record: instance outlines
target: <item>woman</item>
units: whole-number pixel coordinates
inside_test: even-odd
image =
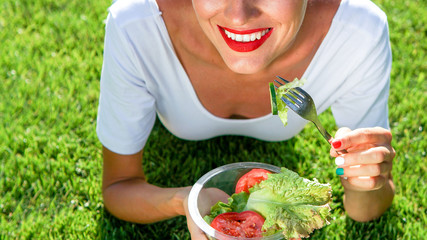
[[[192,239],[203,239],[204,235],[192,222],[186,209],[187,196],[191,187],[173,188],[160,188],[146,182],[142,166],[143,149],[157,115],[163,124],[176,136],[184,139],[201,140],[223,135],[241,135],[271,141],[286,140],[297,134],[307,123],[290,111],[285,128],[278,118],[270,114],[268,84],[278,75],[290,80],[297,78],[307,79],[304,89],[312,95],[319,113],[331,107],[339,129],[332,143],[330,155],[336,157],[337,171],[345,190],[344,205],[349,216],[357,221],[368,221],[379,217],[391,204],[394,194],[394,188],[391,175],[392,161],[395,154],[392,147],[387,114],[387,103],[391,58],[386,15],[368,0],[235,0],[119,0],[111,6],[107,21],[97,131],[104,152],[103,194],[106,208],[117,217],[131,222],[148,223],[186,214]],[[347,149],[348,153],[338,156],[336,150]]]

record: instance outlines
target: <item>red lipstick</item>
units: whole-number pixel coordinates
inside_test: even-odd
[[[230,29],[218,26],[220,32],[228,46],[233,50],[239,52],[248,52],[253,51],[260,47],[267,39],[271,34],[273,30],[273,28],[264,28],[241,31]],[[264,30],[268,31],[266,34],[259,39],[255,39],[254,41],[244,42],[233,40],[226,35],[225,30],[231,33],[236,34],[242,35],[255,33],[264,31]]]

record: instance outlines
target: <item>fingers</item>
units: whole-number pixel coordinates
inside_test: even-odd
[[[335,162],[338,166],[345,165],[349,166],[354,165],[376,164],[384,162],[391,162],[395,154],[394,151],[390,151],[387,147],[380,146],[378,147],[373,147],[363,151],[349,153],[336,157]]]
[[[386,177],[382,176],[377,176],[373,177],[346,177],[348,178],[341,177],[341,182],[345,189],[347,189],[355,191],[371,191],[379,189],[383,187],[385,183]]]
[[[343,185],[346,189],[350,189],[358,191],[366,191],[378,189],[384,185],[385,181],[390,175],[392,168],[392,161],[394,153],[390,152],[388,148],[381,146],[358,152],[348,153],[340,156],[335,159],[337,166],[336,173],[341,176],[341,180]]]
[[[357,191],[369,191],[378,189],[384,186],[387,179],[391,178],[392,161],[395,156],[395,151],[391,145],[392,137],[390,130],[378,127],[373,128],[365,128],[353,130],[353,131],[348,128],[340,128],[331,142],[332,147],[330,151],[331,156],[336,157],[335,162],[338,167],[336,170],[337,175],[341,176],[341,182],[345,189]],[[348,153],[341,154],[336,152],[340,150],[346,150]]]
[[[188,196],[187,196],[184,202],[184,207],[187,220],[187,226],[191,236],[191,239],[204,240],[208,240],[206,236],[202,230],[198,227],[192,219],[189,213],[188,208]]]
[[[335,138],[338,138],[345,135],[350,132],[351,132],[351,129],[346,127],[341,127],[343,128],[339,128],[336,133],[335,136]]]
[[[211,206],[218,202],[218,201],[227,202],[229,195],[223,191],[217,188],[206,188],[201,191],[199,195],[198,205],[198,209],[201,215],[203,216],[209,213]],[[187,226],[191,235],[191,239],[199,240],[206,240],[208,239],[205,234],[196,224],[191,217],[188,210],[188,194],[184,201],[184,208],[187,219]]]
[[[349,151],[357,146],[362,145],[367,145],[371,144],[376,145],[391,145],[392,135],[390,131],[379,127],[374,128],[364,128],[358,129],[351,131],[347,128],[343,128],[338,130],[336,136],[332,142],[332,146],[337,150],[346,149]]]
[[[385,162],[378,164],[362,165],[340,166],[336,171],[337,174],[343,177],[374,177],[382,175],[386,175],[391,171],[392,165],[390,162]]]
[[[338,129],[335,135],[335,138],[330,141],[330,143],[332,147],[330,150],[330,154],[332,157],[336,157],[340,154],[336,151],[338,150],[342,150],[344,148],[341,148],[342,142],[338,139],[342,136],[344,136],[352,130],[346,127],[343,127]]]
[[[189,230],[191,237],[191,239],[199,240],[208,240],[208,239],[202,230],[199,228],[197,226],[193,221],[191,218],[187,217],[187,226]]]

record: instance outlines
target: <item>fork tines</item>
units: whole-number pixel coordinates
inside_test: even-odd
[[[289,81],[279,76],[275,76],[284,82],[287,83],[289,83]],[[277,82],[280,84],[281,83],[275,80]],[[283,85],[283,84],[282,83],[282,85]]]
[[[294,90],[295,89],[290,89],[289,92],[288,92],[284,95],[289,98],[295,103],[300,102],[298,103],[303,103],[305,96],[300,93],[299,92]]]
[[[274,79],[275,82],[279,84],[279,86],[285,85],[286,84],[290,82],[285,79],[279,76],[275,76],[278,78],[284,82],[284,83],[281,82],[276,79]],[[275,88],[277,89],[278,88],[275,84]]]
[[[295,91],[293,92],[299,93],[297,94],[303,98],[307,98],[305,97],[309,98],[310,95],[305,91],[301,88],[300,87],[296,87],[291,89]],[[276,77],[278,78],[284,82],[285,83],[282,83],[279,81],[275,79],[276,80],[273,80],[281,86],[288,83],[290,82],[285,79],[279,76]]]
[[[305,97],[302,89],[298,87],[290,89],[289,90],[285,95],[287,97],[294,103],[300,102],[301,103],[303,102]],[[276,79],[273,80],[281,86],[282,86],[290,82],[279,76],[276,77],[285,83],[283,83],[281,82]],[[275,86],[277,90],[277,88],[279,87]]]

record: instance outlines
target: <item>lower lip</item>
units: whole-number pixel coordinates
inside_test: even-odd
[[[222,28],[218,26],[220,32],[228,46],[233,50],[239,52],[248,52],[253,51],[260,47],[267,39],[271,34],[273,30],[274,29],[272,29],[258,40],[247,42],[238,42],[233,40],[227,36]]]

